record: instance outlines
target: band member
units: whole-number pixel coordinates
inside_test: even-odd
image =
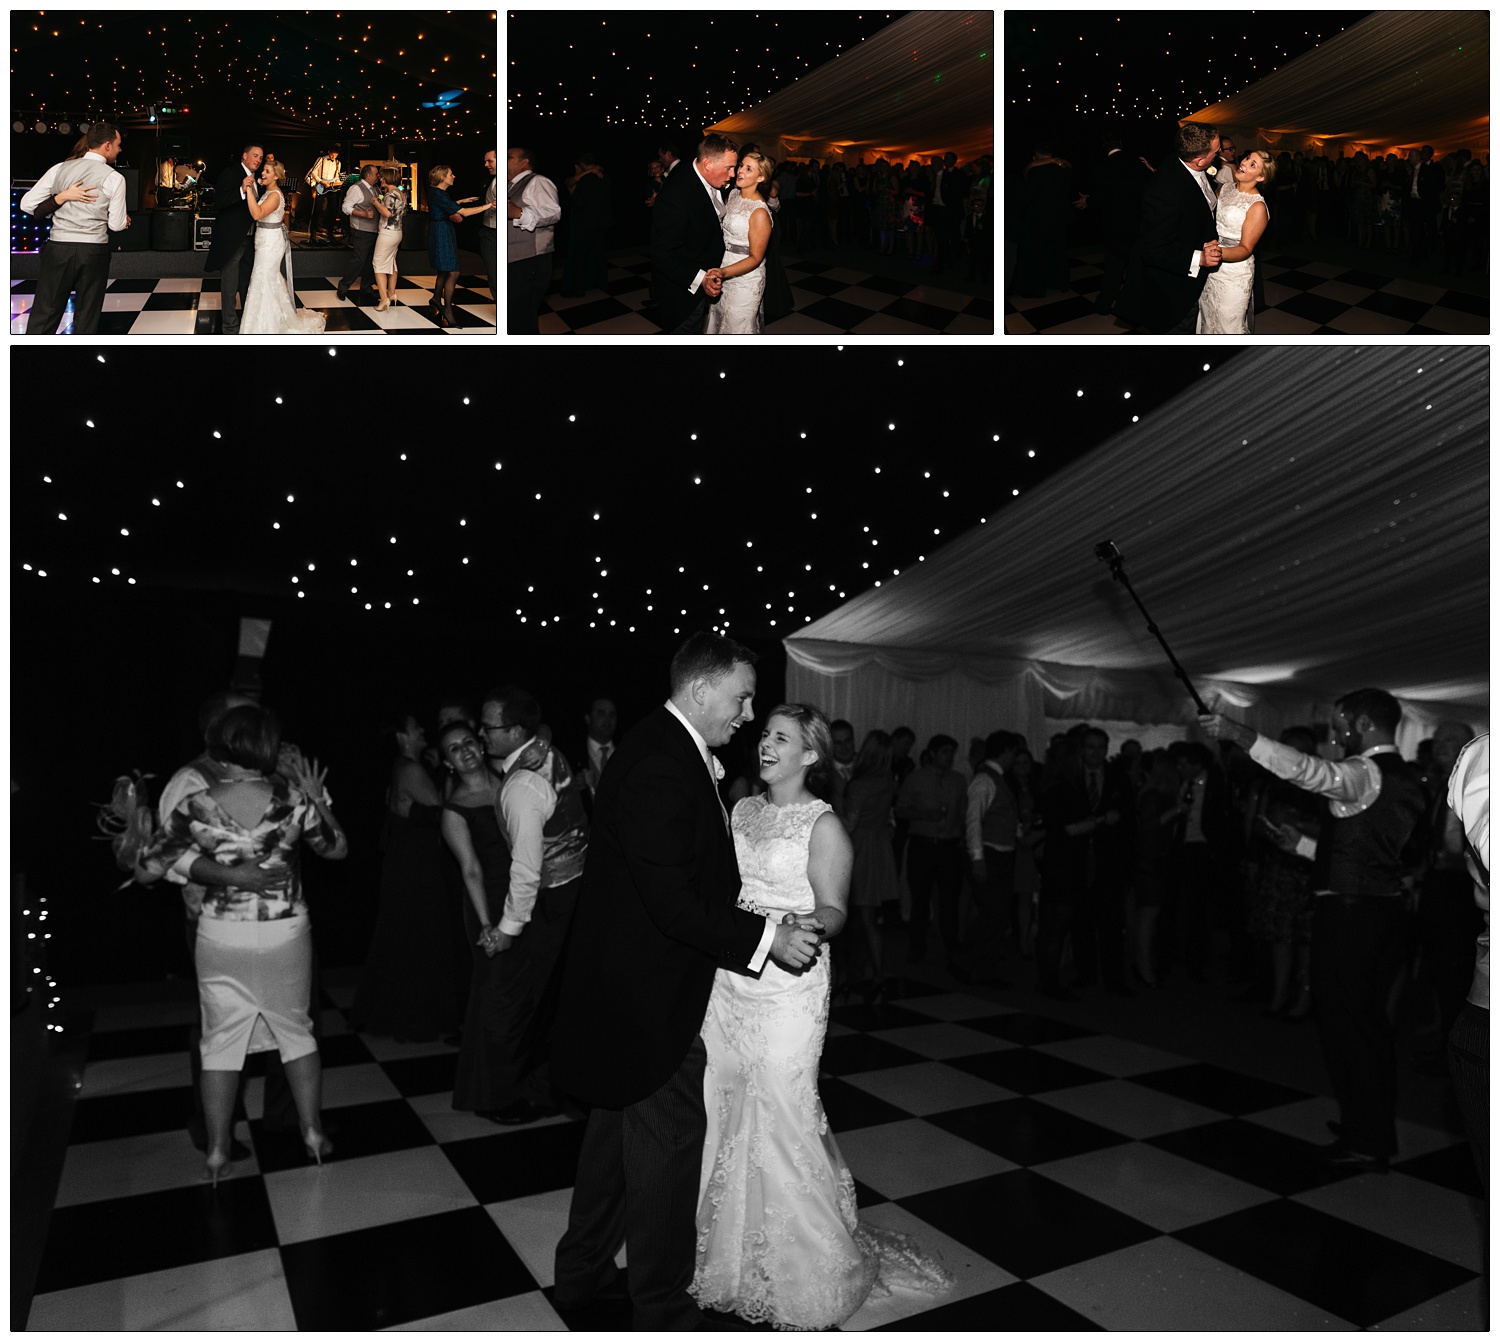
[[[326,242],[331,242],[333,222],[338,218],[339,212],[334,203],[343,184],[344,176],[339,160],[340,146],[334,145],[316,161],[305,179],[315,193],[309,232],[309,242],[315,242],[321,228]]]

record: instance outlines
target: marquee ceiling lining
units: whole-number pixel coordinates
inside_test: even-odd
[[[850,164],[862,152],[870,163],[880,156],[902,159],[952,151],[964,162],[994,152],[993,11],[939,11],[910,13],[756,105],[710,127],[743,143],[754,142],[779,159],[846,156]]]

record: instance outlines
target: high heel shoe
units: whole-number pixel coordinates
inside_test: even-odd
[[[314,1160],[321,1166],[323,1155],[331,1155],[333,1148],[331,1143],[322,1132],[315,1128],[308,1128],[303,1134],[303,1142],[309,1158]]]
[[[204,1178],[211,1182],[212,1187],[216,1189],[220,1178],[231,1168],[231,1159],[227,1153],[220,1151],[213,1151],[208,1154],[206,1161]]]

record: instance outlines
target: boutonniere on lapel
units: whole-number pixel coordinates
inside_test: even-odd
[[[1211,177],[1215,177],[1217,173],[1217,166],[1211,166],[1206,169],[1206,174]]]
[[[709,761],[716,782],[722,782],[725,776],[725,771],[723,765],[716,756],[710,754]]]

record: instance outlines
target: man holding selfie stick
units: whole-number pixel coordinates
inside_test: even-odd
[[[1402,712],[1396,698],[1382,689],[1366,688],[1337,700],[1330,724],[1334,738],[1346,756],[1339,763],[1305,755],[1218,714],[1201,714],[1198,720],[1210,737],[1240,743],[1256,763],[1306,791],[1328,798],[1329,816],[1317,841],[1302,835],[1292,826],[1261,822],[1278,846],[1313,859],[1312,981],[1322,1046],[1340,1110],[1340,1123],[1330,1125],[1338,1140],[1321,1150],[1330,1163],[1383,1173],[1396,1153],[1396,1058],[1393,1028],[1385,1006],[1403,954],[1406,915],[1401,854],[1427,805],[1416,771],[1401,758],[1393,739]]]

